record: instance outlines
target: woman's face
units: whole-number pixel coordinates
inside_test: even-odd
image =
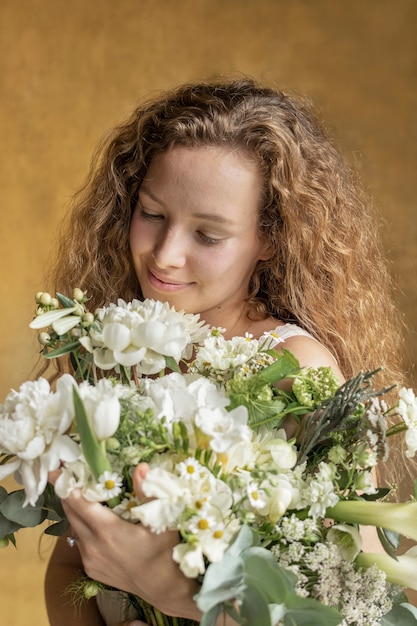
[[[130,232],[130,243],[134,266],[144,297],[168,302],[178,310],[199,314],[210,325],[231,328],[247,310],[245,301],[251,274],[258,260],[268,258],[267,244],[259,236],[258,219],[262,185],[261,176],[256,164],[237,151],[221,147],[204,147],[192,148],[177,146],[160,154],[153,160],[141,185],[138,204],[133,214]]]

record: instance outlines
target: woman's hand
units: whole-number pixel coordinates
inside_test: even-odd
[[[109,509],[99,503],[87,501],[79,491],[75,491],[62,503],[72,528],[72,532],[77,538],[77,543],[86,573],[91,578],[121,590],[135,594],[167,614],[199,620],[201,615],[192,599],[198,588],[196,580],[185,578],[172,558],[172,550],[179,541],[178,534],[172,531],[156,534],[139,524],[133,524],[118,517]],[[147,464],[141,464],[134,470],[134,486],[137,496],[142,497],[142,482],[148,470]]]

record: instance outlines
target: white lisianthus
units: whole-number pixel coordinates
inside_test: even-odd
[[[74,414],[72,398],[72,388],[76,381],[67,373],[58,380],[56,393],[52,392],[48,383],[44,378],[24,383],[17,392],[12,390],[8,395],[4,404],[0,408],[0,440],[2,444],[1,452],[16,456],[15,460],[0,466],[0,480],[16,471],[20,476],[26,491],[25,505],[29,504],[34,505],[45,489],[49,472],[58,468],[61,461],[74,461],[80,454],[80,448],[65,433],[70,427]]]
[[[285,476],[279,476],[276,484],[273,488],[270,495],[267,515],[272,522],[276,523],[296,501],[296,493],[290,483]]]
[[[276,433],[276,438],[272,439],[266,446],[266,449],[270,451],[271,456],[274,462],[275,466],[278,470],[287,470],[293,468],[297,461],[297,451],[295,445],[292,443],[288,443],[286,439],[286,434],[283,428]]]
[[[174,561],[179,564],[180,569],[185,576],[189,578],[195,578],[200,574],[204,574],[205,570],[205,565],[202,547],[200,544],[192,545],[185,543],[180,543],[174,547],[172,555]]]
[[[327,540],[336,544],[341,555],[347,562],[353,562],[356,557],[359,553],[362,547],[362,539],[359,531],[355,526],[344,524],[336,524],[331,527],[327,533]]]
[[[146,497],[154,498],[136,507],[132,507],[130,512],[132,519],[139,521],[156,533],[160,533],[166,530],[174,527],[180,515],[189,502],[189,494],[186,481],[182,478],[171,473],[161,468],[153,468],[148,473],[143,483],[143,491]]]
[[[227,454],[228,450],[236,443],[247,442],[251,442],[251,430],[247,425],[248,415],[246,407],[239,406],[229,412],[221,408],[210,409],[205,407],[200,407],[195,419],[195,424],[198,430],[204,435],[209,438],[209,447],[218,454]]]
[[[117,383],[112,383],[111,380],[103,378],[94,386],[86,382],[81,383],[79,387],[79,393],[91,425],[96,436],[99,441],[107,439],[114,435],[119,425],[120,419],[120,405],[119,398],[130,396],[132,392],[129,388]]]

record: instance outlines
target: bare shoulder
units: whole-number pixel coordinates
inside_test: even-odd
[[[312,337],[301,335],[295,335],[287,339],[278,346],[284,347],[295,355],[299,362],[301,367],[312,367],[316,368],[322,366],[330,366],[341,383],[344,381],[344,377],[339,367],[335,358],[329,350]]]

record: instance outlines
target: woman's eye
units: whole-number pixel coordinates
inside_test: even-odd
[[[197,233],[199,237],[205,244],[210,245],[214,245],[219,243],[223,240],[220,238],[214,238],[207,235],[199,231],[198,233]]]
[[[155,221],[163,219],[163,215],[146,212],[145,210],[141,209],[140,212],[140,214],[143,219]]]

